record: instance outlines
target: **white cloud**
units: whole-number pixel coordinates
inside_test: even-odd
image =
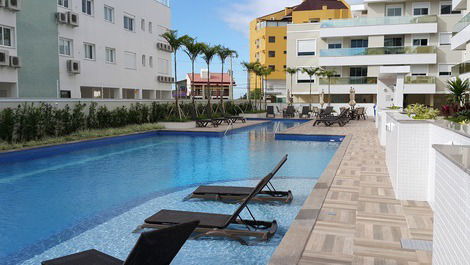
[[[254,19],[261,16],[278,11],[282,10],[286,7],[298,5],[303,0],[240,0],[235,3],[228,4],[220,10],[221,12],[222,20],[226,22],[229,26],[231,28],[237,31],[242,32],[245,36],[249,36],[249,23]],[[362,2],[362,0],[346,0],[351,4],[357,4]]]

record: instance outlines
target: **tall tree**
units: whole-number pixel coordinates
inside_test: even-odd
[[[238,57],[238,53],[235,51],[228,48],[222,46],[218,46],[218,49],[217,54],[219,57],[221,61],[221,69],[222,67],[221,74],[222,72],[221,80],[222,86],[221,86],[219,95],[220,97],[220,102],[222,110],[225,111],[223,101],[223,95],[224,89],[223,85],[224,81],[224,65],[226,61],[227,58],[232,57]],[[233,81],[233,77],[231,81],[232,83]]]
[[[262,77],[263,66],[259,63],[257,63],[254,68],[255,78],[255,107],[257,103],[256,101],[258,100],[259,102],[259,109],[261,109],[261,92],[263,88]],[[258,80],[260,81],[260,85],[258,89],[258,86]]]
[[[293,68],[287,67],[285,71],[290,75],[290,79],[291,87],[290,91],[288,88],[287,93],[286,100],[289,105],[291,105],[291,94],[293,91],[293,76],[300,70],[296,68]]]
[[[309,106],[311,110],[312,104],[312,98],[311,100],[312,92],[312,77],[319,73],[320,72],[320,68],[312,67],[305,67],[301,69],[302,72],[307,74],[309,77],[310,92],[309,93]]]
[[[180,37],[179,38],[176,30],[169,30],[161,35],[161,37],[165,39],[172,48],[173,49],[174,57],[174,76],[175,80],[174,81],[176,95],[175,93],[175,102],[178,115],[181,120],[182,118],[182,112],[179,105],[179,99],[178,101],[179,95],[178,96],[177,77],[177,52],[182,46],[190,37],[186,35]]]
[[[219,47],[210,45],[203,42],[202,47],[203,47],[201,53],[203,56],[203,58],[207,65],[208,74],[207,81],[207,86],[206,90],[208,90],[208,114],[211,115],[212,113],[211,100],[210,81],[210,65],[213,59],[217,54],[219,49]]]
[[[265,109],[267,105],[267,100],[266,91],[268,83],[268,78],[270,74],[274,71],[272,68],[263,66],[261,69],[261,75],[264,80],[263,99],[264,97]]]
[[[328,70],[320,68],[319,71],[318,75],[323,77],[327,77],[328,79],[328,106],[331,106],[331,78],[335,76],[337,74],[336,71],[332,70]]]
[[[250,62],[252,63],[246,62],[242,62],[243,67],[246,69],[247,73],[247,97],[250,103],[251,103],[251,97],[250,93],[251,89],[251,74],[254,73],[255,68],[258,63],[256,62]],[[256,76],[255,78],[255,83],[256,81]]]
[[[195,77],[195,62],[197,58],[201,53],[203,48],[203,44],[202,43],[198,43],[195,39],[189,38],[184,43],[185,48],[184,51],[188,56],[191,61],[192,65],[192,75],[191,80],[192,78],[191,87],[191,92],[192,102],[194,109],[194,110],[197,115],[197,110],[195,102],[195,90],[193,85]]]

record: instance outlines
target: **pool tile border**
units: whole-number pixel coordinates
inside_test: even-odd
[[[333,157],[321,176],[318,180],[314,188],[302,207],[294,221],[292,223],[288,231],[272,256],[268,264],[271,265],[275,265],[298,264],[302,256],[302,254],[313,230],[322,207],[337,171],[346,153],[348,147],[351,142],[352,136],[348,135],[344,139]]]

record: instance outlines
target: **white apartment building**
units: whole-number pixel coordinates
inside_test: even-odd
[[[77,98],[130,99],[170,99],[173,79],[171,68],[172,51],[161,36],[170,26],[171,14],[168,0],[141,0],[137,1],[115,0],[57,0],[53,1],[21,1],[19,11],[14,12],[6,8],[0,8],[0,12],[9,14],[8,21],[3,22],[4,17],[0,15],[0,27],[6,23],[16,35],[10,54],[18,55],[21,67],[0,67],[0,97],[25,98]],[[0,51],[4,48],[0,44]]]
[[[310,96],[310,82],[308,76],[298,72],[291,88],[288,76],[288,88],[292,90],[296,102],[309,102],[318,103],[319,94],[323,91],[327,93],[330,86],[333,103],[349,103],[349,92],[352,87],[356,90],[358,103],[373,104],[379,107],[398,106],[414,103],[422,103],[430,105],[440,105],[446,101],[446,82],[451,76],[451,68],[461,62],[462,51],[451,50],[450,41],[454,25],[463,17],[461,13],[452,9],[452,3],[448,1],[408,1],[366,0],[364,5],[352,6],[353,18],[300,25],[293,24],[288,26],[288,52],[287,61],[288,67],[315,67],[319,66],[337,73],[331,79],[331,86],[326,78],[314,78],[312,86],[312,96]]]
[[[16,16],[17,8],[8,1],[0,1],[0,97],[10,97],[16,95],[16,85],[18,78],[17,69],[15,65],[11,66],[10,60],[17,57],[16,40],[16,34],[15,30],[16,24]]]
[[[453,28],[454,35],[451,40],[451,46],[453,50],[461,50],[463,51],[461,63],[453,67],[453,73],[455,76],[459,76],[463,79],[470,79],[470,1],[466,0],[455,0],[452,2],[454,11],[460,11],[464,13],[464,15]]]

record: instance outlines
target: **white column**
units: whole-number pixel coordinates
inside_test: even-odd
[[[397,75],[397,80],[395,90],[394,101],[394,105],[396,106],[403,107],[404,95],[404,86],[405,74],[400,73],[398,74]]]

